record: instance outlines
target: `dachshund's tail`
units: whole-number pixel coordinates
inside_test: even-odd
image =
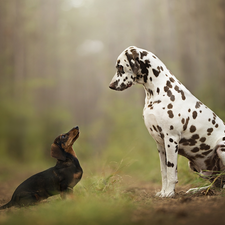
[[[12,207],[14,205],[12,201],[11,201],[6,204],[0,207],[0,211],[1,210]]]

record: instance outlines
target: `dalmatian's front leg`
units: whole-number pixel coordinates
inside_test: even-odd
[[[162,179],[162,190],[156,194],[156,196],[163,197],[173,197],[175,194],[175,185],[178,181],[177,176],[177,163],[178,149],[178,145],[174,138],[169,138],[166,140],[165,138],[164,142],[165,141],[164,147],[160,146],[158,146],[158,150],[159,152],[161,169]]]
[[[167,186],[167,174],[166,157],[166,153],[164,148],[165,147],[158,144],[157,147],[159,154],[160,161],[161,173],[162,183],[162,187],[161,191],[156,194],[156,196],[160,197],[164,197],[166,188]]]
[[[177,166],[178,148],[178,143],[177,138],[172,137],[168,137],[164,139],[165,144],[166,156],[167,175],[167,185],[163,196],[161,197],[173,197],[175,194],[175,186],[178,181],[177,176]]]

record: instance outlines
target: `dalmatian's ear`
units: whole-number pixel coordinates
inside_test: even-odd
[[[133,71],[133,73],[137,75],[138,74],[138,70],[140,69],[139,57],[139,53],[137,48],[133,46],[131,47],[129,47],[129,51],[126,51],[125,54],[128,60]]]

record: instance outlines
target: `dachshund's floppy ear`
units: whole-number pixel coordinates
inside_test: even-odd
[[[53,143],[51,146],[51,156],[59,160],[66,161],[66,157],[64,152],[62,152],[64,151],[60,149],[57,145]]]

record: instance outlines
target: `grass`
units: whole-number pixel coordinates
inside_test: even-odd
[[[124,190],[123,177],[116,173],[119,171],[113,171],[113,173],[108,173],[104,176],[95,176],[87,177],[74,188],[74,198],[62,201],[59,196],[49,198],[48,200],[35,206],[32,206],[18,209],[12,208],[1,212],[0,220],[0,224],[34,224],[46,224],[50,225],[65,224],[118,224],[127,224],[131,222],[130,215],[135,206],[131,203],[131,199],[127,193]]]
[[[104,163],[100,171],[86,171],[82,180],[78,185],[74,187],[74,198],[62,201],[59,196],[52,197],[37,205],[23,208],[12,208],[4,211],[0,211],[0,224],[11,225],[16,224],[31,225],[45,225],[78,224],[82,225],[117,224],[136,224],[135,213],[141,208],[151,210],[153,207],[151,198],[147,196],[140,199],[135,194],[135,192],[127,191],[129,189],[133,186],[140,187],[147,181],[137,174],[133,174],[133,170],[141,170],[132,160],[132,164],[130,160],[125,158],[118,162],[113,161],[113,162]],[[186,162],[183,158],[179,159],[180,167],[180,184],[186,184],[190,179],[191,174],[184,166]],[[151,173],[148,173],[150,183],[155,182],[160,188],[160,182],[155,180],[154,177],[156,176],[160,177],[159,166],[158,164],[158,172],[151,178]],[[196,174],[194,180],[198,179],[197,178]],[[151,165],[149,169],[151,170]]]
[[[70,200],[62,201],[58,199],[52,201],[48,203],[39,205],[39,206],[20,209],[8,218],[5,222],[3,220],[0,224],[18,224],[18,220],[20,224],[49,224],[47,225],[67,224],[116,224],[114,223],[122,224],[130,222],[124,218],[130,214],[129,206],[123,201],[125,200],[116,201],[113,199],[109,199],[99,198],[95,196],[88,197],[74,200]]]

